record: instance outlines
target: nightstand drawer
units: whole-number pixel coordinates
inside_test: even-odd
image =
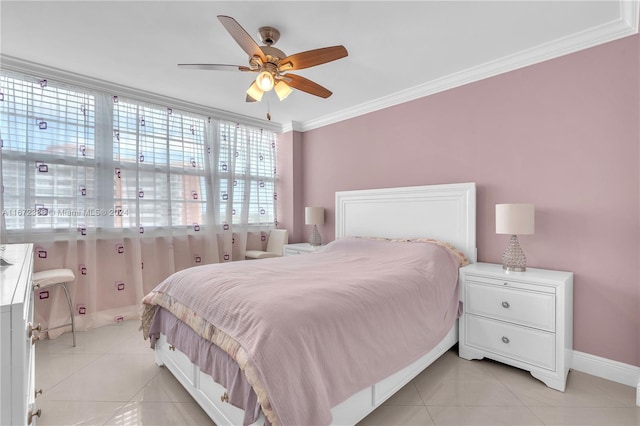
[[[468,281],[466,288],[467,294],[465,308],[465,312],[484,316],[553,332],[555,328],[555,316],[556,310],[554,294],[529,291],[512,288],[489,285]]]
[[[315,252],[325,246],[322,245],[314,246],[308,243],[296,243],[294,244],[286,244],[284,247],[284,256],[290,256],[311,253]]]
[[[499,278],[493,278],[477,275],[468,275],[466,281],[493,285],[506,288],[512,288],[546,293],[555,294],[555,287],[551,286],[547,286],[542,283],[532,282],[529,280],[523,280],[516,277],[511,278],[506,276]]]
[[[297,249],[285,249],[285,256],[297,255],[309,253],[309,251],[305,251]]]
[[[464,343],[496,354],[550,370],[555,372],[555,334],[523,327],[472,315],[465,315],[467,331]]]

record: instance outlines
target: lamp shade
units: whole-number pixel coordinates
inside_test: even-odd
[[[324,224],[324,207],[305,207],[305,224],[310,225],[319,225]]]
[[[274,89],[280,101],[284,100],[288,95],[292,93],[293,90],[283,81],[279,81],[275,86]]]
[[[259,88],[258,84],[254,81],[247,91],[246,93],[253,99],[257,101],[261,101],[264,92]]]
[[[255,81],[260,89],[264,91],[270,91],[274,86],[274,79],[272,75],[268,70],[260,72]]]
[[[534,204],[496,204],[496,234],[524,235],[534,234],[535,225],[534,214]]]

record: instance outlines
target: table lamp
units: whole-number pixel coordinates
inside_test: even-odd
[[[305,225],[313,225],[313,230],[310,237],[309,243],[313,246],[317,246],[321,245],[321,237],[319,232],[317,226],[318,225],[324,224],[324,207],[305,207]]]
[[[510,242],[502,257],[503,267],[506,271],[511,271],[524,272],[526,269],[526,257],[519,244],[517,235],[529,235],[534,234],[535,221],[534,220],[534,204],[496,204],[496,233],[511,235]]]

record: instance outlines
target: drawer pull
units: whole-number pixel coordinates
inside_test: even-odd
[[[510,341],[508,337],[504,336],[503,336],[501,340],[502,340],[503,343],[508,344]]]
[[[229,397],[227,392],[224,392],[224,393],[220,398],[222,402],[227,402],[229,401]]]
[[[510,304],[506,301],[504,301],[501,303],[502,307],[506,309],[510,307]]]
[[[33,417],[38,417],[38,419],[41,415],[41,409],[36,410],[38,411],[33,412],[33,410],[29,410],[28,417],[28,424],[31,425],[33,421]]]

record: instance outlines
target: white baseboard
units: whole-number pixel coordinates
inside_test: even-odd
[[[572,368],[576,370],[609,380],[630,386],[636,387],[636,405],[640,408],[640,368],[632,365],[612,360],[589,354],[577,351],[573,351],[573,361]]]
[[[640,407],[640,368],[632,365],[573,350],[573,363],[572,368],[576,370],[609,380],[627,385],[632,387],[636,387],[636,404]]]

